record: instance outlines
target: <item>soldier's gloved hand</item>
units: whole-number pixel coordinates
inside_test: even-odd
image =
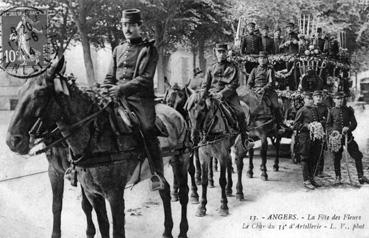
[[[119,96],[119,89],[120,89],[118,85],[112,85],[108,90],[110,96],[116,98]]]
[[[349,129],[349,127],[343,127],[342,131],[342,135],[343,133],[344,135],[348,133]]]
[[[224,96],[220,93],[215,93],[211,95],[213,96],[212,97],[216,99],[221,100],[223,97]]]

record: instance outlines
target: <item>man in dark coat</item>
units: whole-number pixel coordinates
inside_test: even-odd
[[[323,91],[321,90],[315,90],[313,94],[313,101],[318,113],[318,120],[322,125],[325,130],[326,128],[326,124],[328,112],[328,107],[324,104],[323,103]],[[320,150],[319,156],[317,159],[317,164],[314,165],[314,176],[324,177],[323,171],[324,169],[324,156],[323,149],[324,145],[321,140],[317,146],[318,148],[319,146],[319,152]]]
[[[323,36],[322,32],[322,28],[317,28],[317,30],[316,34],[317,34],[314,40],[314,48],[319,50],[319,52],[323,52],[324,50],[325,41],[326,41]]]
[[[274,54],[274,43],[273,39],[269,37],[269,27],[266,25],[264,25],[261,29],[261,35],[262,47],[262,51],[264,51],[268,53],[269,54]]]
[[[126,101],[130,110],[134,112],[138,119],[140,124],[140,128],[144,135],[144,139],[149,151],[149,162],[154,168],[157,173],[162,177],[162,163],[161,152],[155,130],[155,121],[156,115],[154,101],[154,89],[153,80],[158,59],[158,54],[153,41],[141,39],[141,27],[142,23],[140,10],[136,9],[123,10],[122,23],[122,27],[124,35],[127,40],[114,49],[111,63],[103,84],[108,85],[110,95],[119,99],[123,97]],[[157,189],[153,183],[153,189]]]
[[[345,92],[338,91],[334,96],[335,107],[330,110],[328,114],[327,123],[327,127],[330,134],[334,131],[337,131],[343,135],[342,140],[342,145],[346,144],[345,143],[345,138],[347,135],[348,143],[347,148],[348,153],[355,161],[358,178],[360,184],[369,183],[369,180],[364,176],[362,160],[363,156],[352,134],[352,132],[357,128],[357,122],[354,113],[354,109],[345,105]],[[336,177],[336,183],[341,183],[341,162],[343,149],[342,147],[338,152],[334,152],[334,165]]]
[[[301,158],[301,162],[303,175],[303,181],[304,186],[308,189],[315,189],[315,187],[319,187],[321,186],[314,181],[314,168],[315,162],[319,155],[319,149],[318,144],[310,138],[309,124],[313,122],[318,122],[319,119],[317,110],[313,103],[312,92],[304,92],[304,106],[298,110],[295,120],[293,129],[298,130],[298,135],[299,153]]]
[[[237,118],[240,131],[242,138],[243,144],[246,148],[247,144],[247,127],[245,119],[245,115],[241,106],[239,98],[236,90],[239,86],[239,77],[238,68],[236,64],[227,60],[227,44],[219,43],[221,44],[216,44],[215,51],[217,63],[213,64],[207,72],[206,76],[202,84],[203,94],[203,99],[210,95],[214,98],[227,102],[229,106],[231,106],[236,113]]]
[[[259,54],[259,65],[251,71],[249,76],[248,83],[249,88],[254,90],[258,94],[263,95],[262,100],[266,100],[267,104],[271,106],[272,112],[276,117],[278,124],[281,125],[283,121],[281,113],[281,109],[278,102],[278,96],[274,89],[275,87],[275,83],[274,70],[272,66],[268,64],[268,56],[266,52],[262,51]]]
[[[262,48],[262,44],[260,35],[256,32],[255,25],[255,23],[253,22],[249,22],[247,25],[247,32],[246,36],[242,39],[241,46],[241,53],[244,54],[258,54],[259,52]]]
[[[281,28],[277,27],[275,31],[273,36],[274,46],[274,54],[278,54],[283,52],[280,50],[280,46],[282,42],[281,33]]]
[[[294,23],[291,22],[287,24],[286,31],[286,36],[281,46],[280,46],[282,49],[284,53],[293,54],[294,54],[298,53],[298,49],[299,49],[298,43],[299,39],[298,38],[298,34],[293,31],[294,27]]]

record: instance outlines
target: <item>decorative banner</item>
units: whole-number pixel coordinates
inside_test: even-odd
[[[30,7],[15,7],[2,12],[0,15],[1,19],[2,41],[0,56],[0,64],[1,68],[14,77],[25,78],[34,77],[44,72],[50,64],[52,55],[57,53],[51,46],[50,39],[48,38],[47,23],[47,8],[42,9]]]

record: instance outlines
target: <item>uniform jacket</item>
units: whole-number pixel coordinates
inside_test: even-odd
[[[325,104],[321,103],[317,105],[316,104],[318,115],[319,121],[323,126],[325,129],[328,113],[328,108]]]
[[[349,130],[348,134],[350,138],[352,135],[352,131],[354,131],[355,130],[357,126],[357,122],[354,113],[354,109],[351,107],[344,106],[340,107],[335,107],[329,110],[327,120],[327,127],[330,133],[334,130],[338,130],[341,134],[343,127],[347,127],[350,129]]]
[[[314,106],[304,106],[298,110],[296,116],[293,129],[296,130],[297,130],[301,133],[305,132],[305,133],[309,131],[307,125],[308,127],[308,124],[315,121],[319,121],[319,118],[317,108]]]
[[[249,33],[242,39],[241,46],[241,52],[244,54],[259,54],[262,48],[262,43],[261,38],[258,34],[254,33]]]
[[[158,54],[156,49],[154,46],[154,41],[142,40],[141,38],[131,42],[125,42],[115,48],[112,55],[112,60],[107,74],[104,81],[105,84],[116,84],[120,85],[120,91],[125,97],[152,98],[154,97],[154,93],[153,80],[158,59]]]
[[[282,47],[283,48],[283,52],[286,53],[293,54],[298,53],[298,48],[299,50],[298,44],[294,44],[293,41],[295,40],[299,41],[297,33],[293,32],[291,32],[291,33],[287,35],[282,44],[289,42],[289,44]]]
[[[250,88],[256,87],[254,88],[267,87],[274,87],[275,80],[274,76],[274,72],[273,68],[267,65],[265,66],[259,66],[255,68],[251,71],[248,81],[248,84]]]
[[[267,52],[269,54],[274,54],[275,50],[274,49],[274,40],[271,38],[267,36],[265,37],[261,37],[262,45],[262,50]]]
[[[239,85],[238,68],[234,63],[229,61],[218,63],[213,64],[207,72],[206,76],[203,81],[202,88],[205,89],[205,95],[209,92],[218,93],[222,94],[223,98],[230,98],[237,95],[236,89]]]

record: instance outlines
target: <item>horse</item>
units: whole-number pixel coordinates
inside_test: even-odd
[[[29,154],[29,137],[27,133],[38,118],[56,124],[72,153],[73,162],[76,166],[78,179],[88,200],[96,212],[102,238],[109,238],[109,221],[106,214],[105,199],[109,201],[113,220],[113,238],[125,238],[124,191],[126,185],[136,168],[140,168],[141,161],[146,156],[142,153],[143,149],[138,147],[139,142],[136,136],[131,133],[117,135],[110,122],[111,114],[108,109],[109,103],[103,107],[97,102],[98,96],[81,90],[77,85],[69,84],[63,76],[56,77],[61,68],[63,58],[51,66],[47,73],[46,77],[28,79],[19,92],[19,101],[9,125],[6,142],[11,150],[20,154]],[[157,111],[158,116],[167,120],[162,121],[168,129],[169,134],[167,138],[160,138],[161,146],[168,148],[185,142],[187,127],[185,120],[176,110],[162,104]],[[179,182],[179,194],[181,206],[180,238],[187,238],[188,224],[187,218],[188,188],[187,183],[188,157],[183,152],[173,156],[172,164],[175,168],[175,175]],[[170,200],[170,186],[164,179],[163,189],[159,191],[164,207],[164,227],[163,238],[172,237],[173,221]],[[158,173],[163,174],[163,163],[156,168]]]
[[[61,215],[63,203],[64,183],[64,177],[65,171],[70,167],[70,161],[68,160],[69,154],[69,148],[65,143],[61,143],[50,146],[54,141],[61,138],[61,134],[57,131],[57,133],[51,133],[56,127],[56,125],[50,125],[38,119],[29,132],[30,138],[30,146],[32,148],[36,139],[41,139],[46,147],[50,147],[45,153],[48,163],[48,175],[52,189],[52,209],[53,217],[52,238],[61,238]],[[92,218],[92,206],[88,200],[82,188],[81,190],[82,196],[82,200],[81,202],[82,208],[86,216],[87,223],[87,227],[86,231],[87,237],[92,237],[95,235],[96,231]]]
[[[248,88],[245,86],[243,86],[238,89],[240,100],[247,104],[250,110],[250,114],[249,137],[254,140],[261,139],[261,146],[260,153],[262,161],[260,168],[262,172],[261,177],[264,181],[268,180],[268,177],[266,165],[267,159],[268,137],[270,137],[274,146],[276,151],[276,155],[275,160],[273,167],[274,171],[279,171],[279,152],[281,136],[278,132],[277,125],[273,113],[270,108],[265,101],[260,98]],[[247,172],[248,177],[253,178],[253,161],[254,149],[250,147],[249,154],[249,169]]]
[[[230,129],[228,133],[224,133],[229,128],[225,119],[222,114],[220,106],[220,102],[212,98],[203,99],[200,92],[194,92],[188,99],[185,106],[191,123],[191,135],[192,141],[196,144],[199,151],[199,157],[201,166],[202,174],[208,174],[209,164],[211,157],[218,159],[220,166],[220,173],[219,182],[221,189],[221,205],[219,210],[220,216],[227,216],[229,212],[227,196],[232,194],[232,173],[231,168],[229,165],[231,160],[230,155],[230,150],[238,133],[234,133]],[[208,176],[202,176],[202,194],[200,204],[196,212],[196,216],[202,217],[206,215]],[[226,169],[227,171],[227,181],[226,178]]]

